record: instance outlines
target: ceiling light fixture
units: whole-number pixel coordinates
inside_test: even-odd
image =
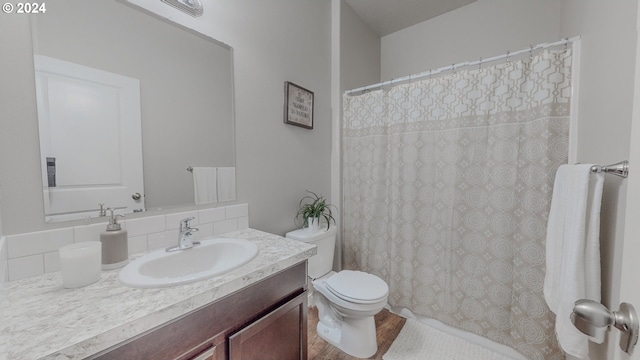
[[[202,16],[203,12],[203,6],[201,0],[162,0],[162,2],[166,3],[194,17]]]

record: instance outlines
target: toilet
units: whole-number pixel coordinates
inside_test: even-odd
[[[336,233],[336,228],[323,228],[312,230],[305,228],[286,233],[287,238],[317,245],[317,254],[308,259],[308,275],[312,281],[313,299],[318,309],[318,319],[317,332],[320,337],[349,355],[360,358],[367,358],[373,356],[377,351],[377,347],[374,315],[380,312],[387,303],[389,288],[385,281],[374,275],[360,271],[344,270],[337,273],[332,271]]]

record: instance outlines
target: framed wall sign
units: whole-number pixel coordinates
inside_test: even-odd
[[[302,127],[309,129],[313,129],[313,121],[314,93],[290,82],[286,81],[285,84],[284,107],[284,123]]]

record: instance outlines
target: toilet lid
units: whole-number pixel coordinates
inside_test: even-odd
[[[388,286],[383,280],[376,276],[368,273],[359,271],[343,270],[328,278],[325,283],[327,288],[335,295],[347,301],[361,303],[371,303],[379,301],[388,295]]]

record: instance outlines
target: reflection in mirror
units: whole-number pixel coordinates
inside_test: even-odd
[[[47,4],[47,16],[33,16],[32,21],[42,169],[46,221],[59,221],[99,216],[99,204],[104,203],[106,207],[126,207],[125,212],[182,207],[215,201],[235,200],[235,177],[232,52],[228,46],[118,1],[58,0]]]

